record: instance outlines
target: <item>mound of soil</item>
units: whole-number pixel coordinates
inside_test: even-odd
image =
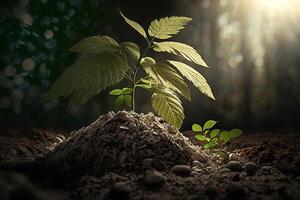
[[[14,168],[5,168],[6,171],[0,171],[0,199],[8,200],[17,199],[27,199],[46,200],[50,199],[65,200],[73,199],[77,200],[129,200],[176,200],[215,199],[281,199],[298,200],[300,196],[299,160],[300,156],[299,148],[300,136],[287,131],[278,133],[265,133],[257,132],[251,134],[247,131],[238,139],[226,145],[224,149],[230,155],[228,160],[223,160],[208,151],[204,152],[201,148],[202,144],[195,140],[194,133],[190,131],[183,134],[151,113],[146,115],[123,111],[115,114],[111,113],[102,116],[92,124],[77,131],[72,132],[70,137],[66,140],[58,133],[40,130],[30,130],[22,132],[10,131],[0,137],[0,169],[8,164],[18,165],[24,163],[28,163],[27,167],[23,168],[25,173],[7,172],[7,169],[14,170]]]
[[[112,172],[122,174],[132,172],[137,173],[145,171],[150,166],[158,170],[164,170],[169,169],[177,164],[189,164],[194,160],[209,161],[209,157],[198,147],[194,145],[176,129],[166,123],[162,122],[161,118],[156,117],[151,113],[145,115],[132,112],[121,111],[115,114],[112,112],[102,116],[93,123],[86,127],[72,133],[66,142],[61,143],[58,147],[45,158],[44,168],[55,169],[56,174],[66,176],[79,176],[83,174],[87,174],[101,176],[108,172]]]

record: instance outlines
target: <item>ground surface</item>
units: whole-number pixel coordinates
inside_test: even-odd
[[[59,133],[52,130],[1,130],[0,139],[0,199],[6,200],[27,199],[45,200],[52,199],[83,199],[87,200],[106,199],[143,199],[148,200],[171,199],[300,199],[300,140],[299,133],[292,133],[283,131],[262,133],[258,132],[246,132],[238,139],[227,145],[225,149],[230,155],[230,160],[224,161],[210,153],[202,150],[200,143],[194,139],[192,132],[184,132],[185,137],[170,126],[164,123],[152,115],[138,115],[134,113],[121,112],[116,115],[112,113],[101,117],[94,123],[82,129],[72,133],[68,140],[64,139],[67,134]]]

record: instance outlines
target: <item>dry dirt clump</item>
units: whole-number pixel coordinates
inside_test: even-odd
[[[139,114],[132,112],[121,111],[116,114],[112,112],[102,116],[93,123],[88,126],[73,132],[66,142],[61,143],[56,149],[47,156],[43,165],[49,169],[54,169],[58,175],[74,175],[79,176],[83,174],[87,174],[101,176],[107,172],[113,172],[121,174],[131,172],[137,173],[145,171],[148,166],[160,170],[166,170],[177,164],[189,164],[194,160],[205,160],[209,162],[208,157],[200,148],[195,146],[176,129],[166,123],[162,122],[161,118],[155,117],[152,113],[146,114]]]

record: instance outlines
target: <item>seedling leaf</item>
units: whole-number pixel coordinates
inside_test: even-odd
[[[152,21],[150,26],[148,30],[149,35],[156,38],[163,39],[167,39],[178,33],[180,30],[184,28],[184,27],[188,22],[192,20],[191,18],[185,17],[171,16],[173,17],[168,17],[162,18],[158,20],[156,19],[153,21]]]
[[[201,74],[191,67],[182,62],[174,61],[169,60],[168,62],[170,63],[179,70],[179,72],[189,80],[204,94],[213,99],[215,99],[215,98],[211,90],[211,89],[206,80]]]
[[[128,107],[131,107],[132,96],[130,95],[124,95],[124,101]]]
[[[217,122],[213,120],[209,120],[204,124],[203,129],[203,130],[207,130],[212,128]]]
[[[99,93],[99,92],[107,87],[117,83],[123,79],[124,75],[127,70],[127,66],[119,55],[107,53],[100,54],[88,54],[83,56],[63,73],[59,79],[53,84],[49,91],[46,92],[42,97],[42,101],[49,101],[56,98],[63,96],[71,96],[71,100],[77,105],[83,104],[91,97]]]
[[[202,132],[202,128],[201,125],[197,124],[193,124],[192,126],[192,130],[195,132]]]
[[[215,129],[211,131],[210,134],[210,138],[213,138],[217,136],[220,132],[220,130],[219,129]]]
[[[185,83],[183,79],[172,67],[167,64],[163,63],[156,63],[152,65],[144,65],[144,69],[148,75],[152,78],[158,83],[177,92],[187,99],[191,101],[190,91],[187,84]]]
[[[147,36],[145,31],[142,26],[138,23],[132,20],[131,20],[126,17],[120,12],[121,15],[124,19],[127,24],[128,24],[134,29],[138,32],[145,38],[147,39]]]
[[[126,52],[136,60],[138,60],[140,56],[140,50],[139,46],[135,43],[131,42],[124,42],[120,44],[122,45],[121,46],[124,48],[125,52]]]
[[[120,89],[116,89],[112,90],[109,94],[111,95],[118,96],[122,94],[122,90]]]
[[[206,67],[208,67],[204,60],[202,58],[197,52],[194,48],[186,44],[178,42],[168,41],[167,42],[163,42],[155,43],[155,47],[153,49],[154,51],[161,52],[166,52],[171,53],[176,55],[180,55],[182,56],[189,61],[193,62],[199,65]]]
[[[124,97],[125,96],[121,95],[117,97],[115,101],[115,104],[117,108],[120,108],[123,103],[124,99]]]
[[[70,51],[82,53],[95,54],[97,54],[105,52],[112,53],[116,52],[120,49],[120,45],[112,38],[108,36],[101,36],[97,35],[99,36],[94,36],[85,38],[80,41],[72,47],[71,46]]]
[[[126,95],[124,94],[131,94],[133,90],[132,88],[124,88],[121,90],[122,94]]]
[[[167,88],[163,88],[165,89],[156,89],[155,93],[153,93],[152,98],[152,106],[155,112],[159,115],[163,117],[163,119],[177,128],[180,128],[183,122],[184,117],[183,108],[180,100],[173,91]]]
[[[207,141],[208,137],[207,139],[204,135],[198,134],[199,135],[195,135],[195,138],[201,141]]]

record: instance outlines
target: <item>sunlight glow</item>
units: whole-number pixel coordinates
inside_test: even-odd
[[[287,15],[297,15],[299,10],[300,5],[300,1],[298,0],[256,0],[256,4],[265,12],[272,15],[282,15],[280,16]]]
[[[262,6],[263,8],[268,9],[271,11],[275,11],[276,12],[282,10],[284,10],[288,5],[288,1],[286,0],[261,0]]]

